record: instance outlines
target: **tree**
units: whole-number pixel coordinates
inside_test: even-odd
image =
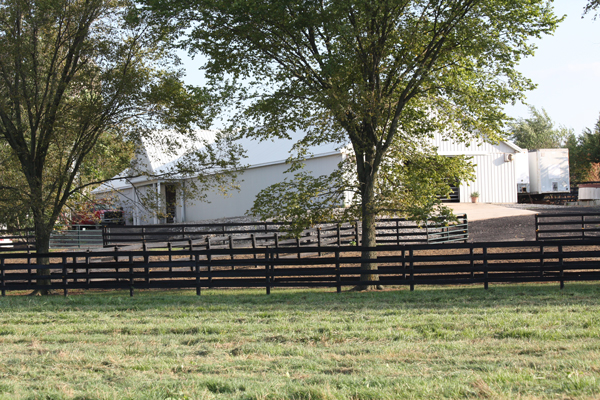
[[[442,200],[449,197],[453,186],[458,181],[470,181],[474,179],[474,164],[465,156],[448,157],[436,155],[436,149],[426,142],[414,142],[401,147],[394,147],[390,149],[380,169],[375,187],[377,202],[375,211],[376,215],[400,215],[424,222],[432,218],[434,214],[446,219],[452,218],[452,212],[450,208],[443,205]],[[360,216],[360,187],[357,183],[353,173],[355,161],[351,156],[341,162],[338,169],[329,175],[313,176],[310,172],[303,169],[302,160],[292,161],[290,171],[299,170],[292,178],[265,188],[259,193],[249,214],[280,223],[286,227],[296,237],[308,226],[313,226],[324,221],[353,220]]]
[[[159,1],[144,0],[157,17],[187,37],[181,44],[208,57],[204,70],[214,89],[234,89],[237,96],[232,102],[238,110],[232,121],[232,128],[258,138],[287,137],[290,130],[307,132],[299,146],[327,142],[350,145],[354,162],[353,173],[358,189],[364,246],[375,247],[375,219],[378,208],[377,184],[381,169],[393,147],[400,148],[436,130],[455,140],[481,137],[498,141],[505,116],[501,106],[522,98],[522,92],[534,86],[514,68],[522,57],[533,54],[534,47],[527,39],[553,32],[560,19],[554,16],[549,1],[479,0],[390,0],[304,1],[276,0],[267,2],[216,0]],[[363,280],[378,279],[370,271],[375,268],[375,252],[363,251]]]
[[[518,146],[525,149],[532,150],[547,148],[560,148],[565,146],[567,139],[572,133],[572,131],[564,127],[555,128],[552,120],[545,110],[538,111],[535,107],[530,106],[529,110],[530,114],[530,118],[519,118],[516,122],[509,124],[510,139]]]
[[[585,6],[584,10],[584,14],[590,13],[591,12],[597,10],[600,5],[600,0],[589,0],[588,4]]]
[[[575,183],[593,180],[597,179],[593,176],[589,176],[597,174],[591,174],[593,165],[600,162],[600,117],[593,128],[585,128],[580,136],[576,136],[573,134],[569,137],[566,146],[569,150],[569,162],[571,182]]]
[[[188,90],[181,84],[179,72],[168,61],[173,58],[170,50],[160,44],[160,38],[149,34],[150,26],[129,0],[5,0],[0,8],[0,128],[2,199],[18,205],[29,214],[35,229],[37,252],[48,253],[50,235],[57,218],[72,195],[107,178],[97,170],[107,155],[101,151],[110,140],[109,150],[120,152],[121,161],[128,153],[121,153],[123,144],[129,142],[134,144],[142,138],[154,140],[156,128],[170,127],[187,133],[190,120],[207,121],[210,113],[205,94],[201,89]],[[169,151],[178,144],[165,145],[164,151]]]

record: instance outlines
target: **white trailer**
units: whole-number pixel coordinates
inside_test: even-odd
[[[569,158],[568,149],[540,149],[529,152],[529,193],[533,195],[541,195],[559,193],[570,193]]]

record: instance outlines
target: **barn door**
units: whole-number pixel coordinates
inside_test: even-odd
[[[176,192],[176,185],[166,185],[165,188],[166,212],[167,212],[166,223],[174,223],[176,219],[176,214],[177,204],[176,197],[177,199]]]

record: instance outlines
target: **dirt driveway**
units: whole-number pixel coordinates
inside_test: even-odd
[[[527,215],[516,215],[493,218],[469,220],[470,242],[503,241],[520,241],[535,240],[535,214],[553,214],[572,213],[576,214],[585,213],[600,213],[600,207],[583,207],[561,206],[539,205],[516,205],[506,208],[514,208],[520,210],[528,210],[535,213]]]

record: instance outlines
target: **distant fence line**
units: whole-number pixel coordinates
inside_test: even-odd
[[[480,284],[487,288],[490,283],[557,282],[563,288],[565,282],[600,280],[600,240],[571,240],[558,243],[534,242],[452,243],[440,245],[379,246],[370,249],[354,246],[285,249],[281,248],[243,249],[216,249],[188,251],[139,251],[71,252],[39,254],[39,258],[49,257],[52,265],[40,265],[33,254],[0,254],[0,289],[3,296],[9,291],[25,291],[43,288],[63,291],[64,295],[75,289],[128,289],[132,296],[135,290],[176,288],[181,289],[195,289],[198,296],[202,289],[221,288],[265,288],[268,295],[272,288],[297,287],[329,287],[341,291],[343,287],[374,284],[361,279],[361,250],[377,251],[378,258],[366,261],[378,263],[379,285],[408,286],[412,290],[419,285]],[[37,270],[49,270],[50,275],[36,275]],[[48,281],[49,285],[39,286],[38,280]]]
[[[178,243],[177,246],[185,246],[184,242],[196,249],[204,248],[208,249],[212,246],[247,247],[266,247],[341,246],[361,244],[360,221],[352,223],[326,223],[304,230],[298,238],[290,239],[285,232],[282,224],[268,222],[206,224],[179,224],[120,226],[103,226],[101,230],[79,225],[77,229],[52,232],[50,243],[52,249],[61,248],[119,247],[135,244],[150,243]],[[437,243],[439,242],[468,241],[468,221],[466,215],[458,215],[456,221],[428,221],[420,225],[413,221],[399,218],[377,219],[376,226],[378,244]],[[35,249],[35,238],[30,230],[2,232],[4,237],[13,239],[13,250]]]
[[[582,240],[600,238],[600,213],[563,213],[561,214],[535,214],[535,221],[536,240],[573,240],[580,239]]]
[[[359,220],[352,223],[322,223],[313,228],[305,229],[293,243],[286,239],[284,224],[269,222],[232,223],[210,224],[182,224],[127,226],[107,226],[103,228],[104,234],[104,246],[106,247],[131,243],[171,242],[204,239],[212,237],[222,240],[245,241],[251,240],[251,234],[258,241],[267,246],[275,245],[275,241],[283,239],[287,246],[294,244],[299,247],[305,245],[361,245],[361,232]],[[454,241],[466,241],[468,237],[468,217],[464,214],[457,216],[457,222],[429,221],[420,225],[416,222],[407,220],[403,218],[385,218],[376,220],[377,244],[426,243],[430,243]]]

